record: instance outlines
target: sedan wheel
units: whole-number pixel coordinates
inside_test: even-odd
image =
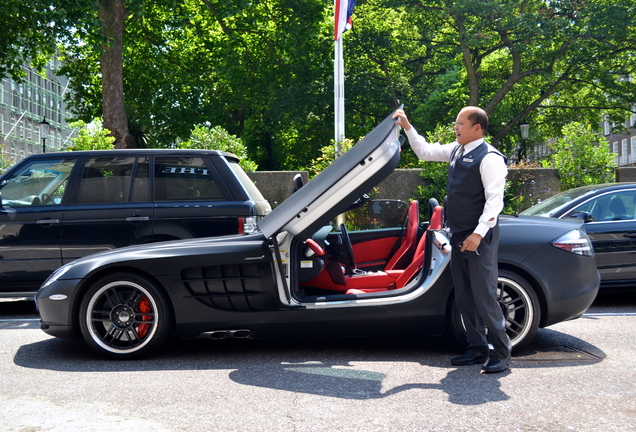
[[[149,281],[136,275],[121,273],[103,278],[91,286],[82,301],[80,311],[80,326],[83,337],[92,349],[102,354],[115,358],[136,358],[147,354],[159,347],[166,339],[169,333],[172,320],[169,316],[169,307],[164,295]]]
[[[506,321],[506,331],[511,340],[512,347],[517,350],[527,345],[534,337],[538,329],[541,313],[538,298],[532,287],[525,279],[514,273],[506,271],[500,271],[498,279],[497,298]],[[465,330],[463,320],[453,300],[450,318],[450,329],[452,337],[465,345]]]
[[[534,337],[538,329],[541,314],[540,309],[540,305],[536,294],[533,289],[527,281],[521,277],[513,273],[501,271],[498,280],[497,297],[506,321],[506,331],[511,340],[512,346],[518,349],[527,345]]]

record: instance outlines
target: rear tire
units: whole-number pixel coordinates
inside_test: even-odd
[[[511,272],[503,270],[499,272],[497,292],[497,298],[506,320],[506,331],[511,340],[513,350],[518,350],[524,347],[532,341],[538,329],[541,315],[540,304],[537,296],[533,288],[523,277]],[[453,296],[450,307],[449,320],[449,326],[450,336],[462,346],[466,347],[465,327]]]
[[[139,358],[147,355],[161,346],[166,340],[170,333],[172,325],[172,316],[170,306],[164,293],[147,279],[131,273],[117,273],[102,278],[92,285],[83,297],[80,308],[79,322],[82,335],[87,344],[95,351],[108,357],[119,359]]]

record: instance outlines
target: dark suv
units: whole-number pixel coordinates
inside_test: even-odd
[[[32,155],[20,161],[0,177],[0,297],[33,296],[44,280],[58,267],[80,257],[101,251],[129,245],[169,240],[248,233],[255,228],[257,220],[271,211],[271,207],[239,165],[237,156],[219,151],[138,149],[52,153]]]

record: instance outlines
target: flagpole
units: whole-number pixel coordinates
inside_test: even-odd
[[[344,110],[344,69],[342,40],[344,39],[340,36],[335,42],[334,65],[334,90],[335,134],[335,158],[339,157],[341,154],[341,142],[345,139]]]

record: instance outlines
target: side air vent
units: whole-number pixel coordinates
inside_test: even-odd
[[[247,263],[243,264],[217,265],[203,267],[195,267],[184,269],[182,273],[182,282],[188,290],[191,296],[211,308],[230,311],[256,311],[275,310],[278,306],[276,287],[270,263]]]

